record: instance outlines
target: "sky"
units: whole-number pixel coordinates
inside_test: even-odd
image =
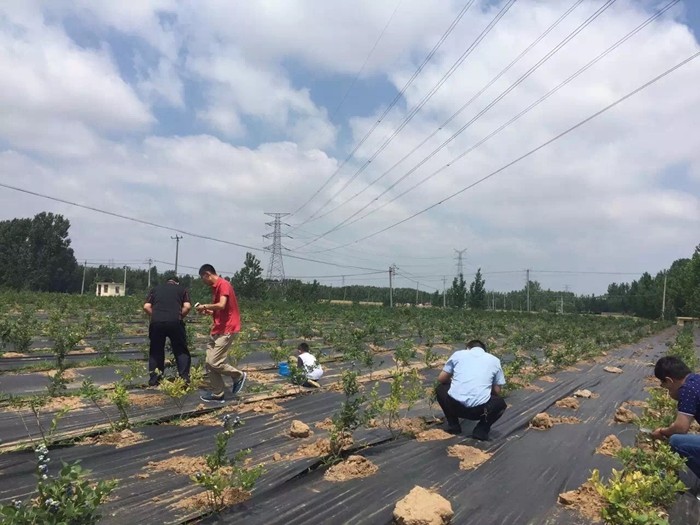
[[[700,152],[696,120],[700,110],[700,57],[683,63],[700,51],[700,4],[690,0],[446,0],[226,1],[130,0],[119,2],[84,0],[10,0],[0,3],[0,185],[0,209],[0,221],[46,211],[62,214],[71,221],[70,237],[77,260],[145,268],[151,258],[161,270],[172,268],[178,234],[180,274],[210,262],[225,276],[241,268],[248,250],[257,256],[268,273],[271,213],[281,213],[285,275],[330,284],[388,285],[388,266],[397,265],[396,285],[435,291],[456,275],[456,250],[462,250],[466,280],[480,267],[490,291],[521,289],[527,270],[545,288],[602,294],[610,282],[631,281],[647,270],[653,274],[690,255],[700,240]]]

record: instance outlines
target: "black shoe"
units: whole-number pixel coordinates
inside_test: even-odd
[[[462,433],[462,430],[461,425],[457,424],[455,425],[448,425],[446,432],[453,435],[458,435]]]
[[[200,396],[200,398],[202,401],[214,403],[218,403],[220,404],[225,402],[224,395],[218,396],[213,395],[213,394],[208,392]]]
[[[160,379],[156,377],[153,377],[149,379],[148,386],[151,387],[155,387],[159,386],[160,383]]]
[[[474,429],[472,433],[472,438],[478,440],[485,441],[489,441],[489,430],[490,430],[479,424],[477,424]]]
[[[241,378],[233,383],[232,388],[232,393],[233,395],[237,395],[242,389],[244,385],[247,378],[247,373],[243,371]]]

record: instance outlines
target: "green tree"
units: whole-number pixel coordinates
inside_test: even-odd
[[[262,269],[260,261],[251,253],[247,251],[244,265],[241,269],[235,273],[231,281],[238,296],[250,299],[260,299],[264,297],[266,288],[264,279],[262,277]]]
[[[486,305],[486,298],[485,281],[482,276],[479,268],[475,276],[474,281],[470,284],[469,291],[469,306],[474,309],[484,309]]]
[[[451,306],[462,308],[466,305],[467,301],[467,293],[466,282],[465,282],[462,274],[460,273],[453,281],[452,286],[448,292],[448,296],[450,301]]]
[[[62,216],[43,212],[30,219],[26,218],[0,221],[0,244],[3,248],[0,252],[0,286],[15,289],[22,289],[36,291],[65,292],[75,291],[80,286],[80,271],[72,249],[68,235],[70,222]]]

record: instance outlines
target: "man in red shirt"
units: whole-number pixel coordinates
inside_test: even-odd
[[[240,329],[240,313],[234,290],[229,282],[217,275],[213,265],[205,264],[198,270],[201,280],[212,288],[212,304],[196,304],[196,311],[201,314],[211,314],[214,320],[206,353],[206,369],[209,386],[211,391],[201,396],[202,401],[223,403],[225,386],[222,375],[229,375],[233,381],[232,392],[235,396],[243,388],[247,374],[228,364],[227,359],[229,348]]]

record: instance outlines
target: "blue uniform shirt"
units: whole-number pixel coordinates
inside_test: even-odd
[[[692,374],[688,375],[684,383],[678,390],[678,412],[694,417],[700,424],[700,374]]]
[[[469,350],[459,350],[454,353],[445,364],[443,371],[452,375],[451,385],[448,394],[454,399],[469,407],[474,407],[485,403],[490,399],[492,391],[492,385],[502,385],[506,383],[499,358],[487,353],[484,349],[476,347]]]

